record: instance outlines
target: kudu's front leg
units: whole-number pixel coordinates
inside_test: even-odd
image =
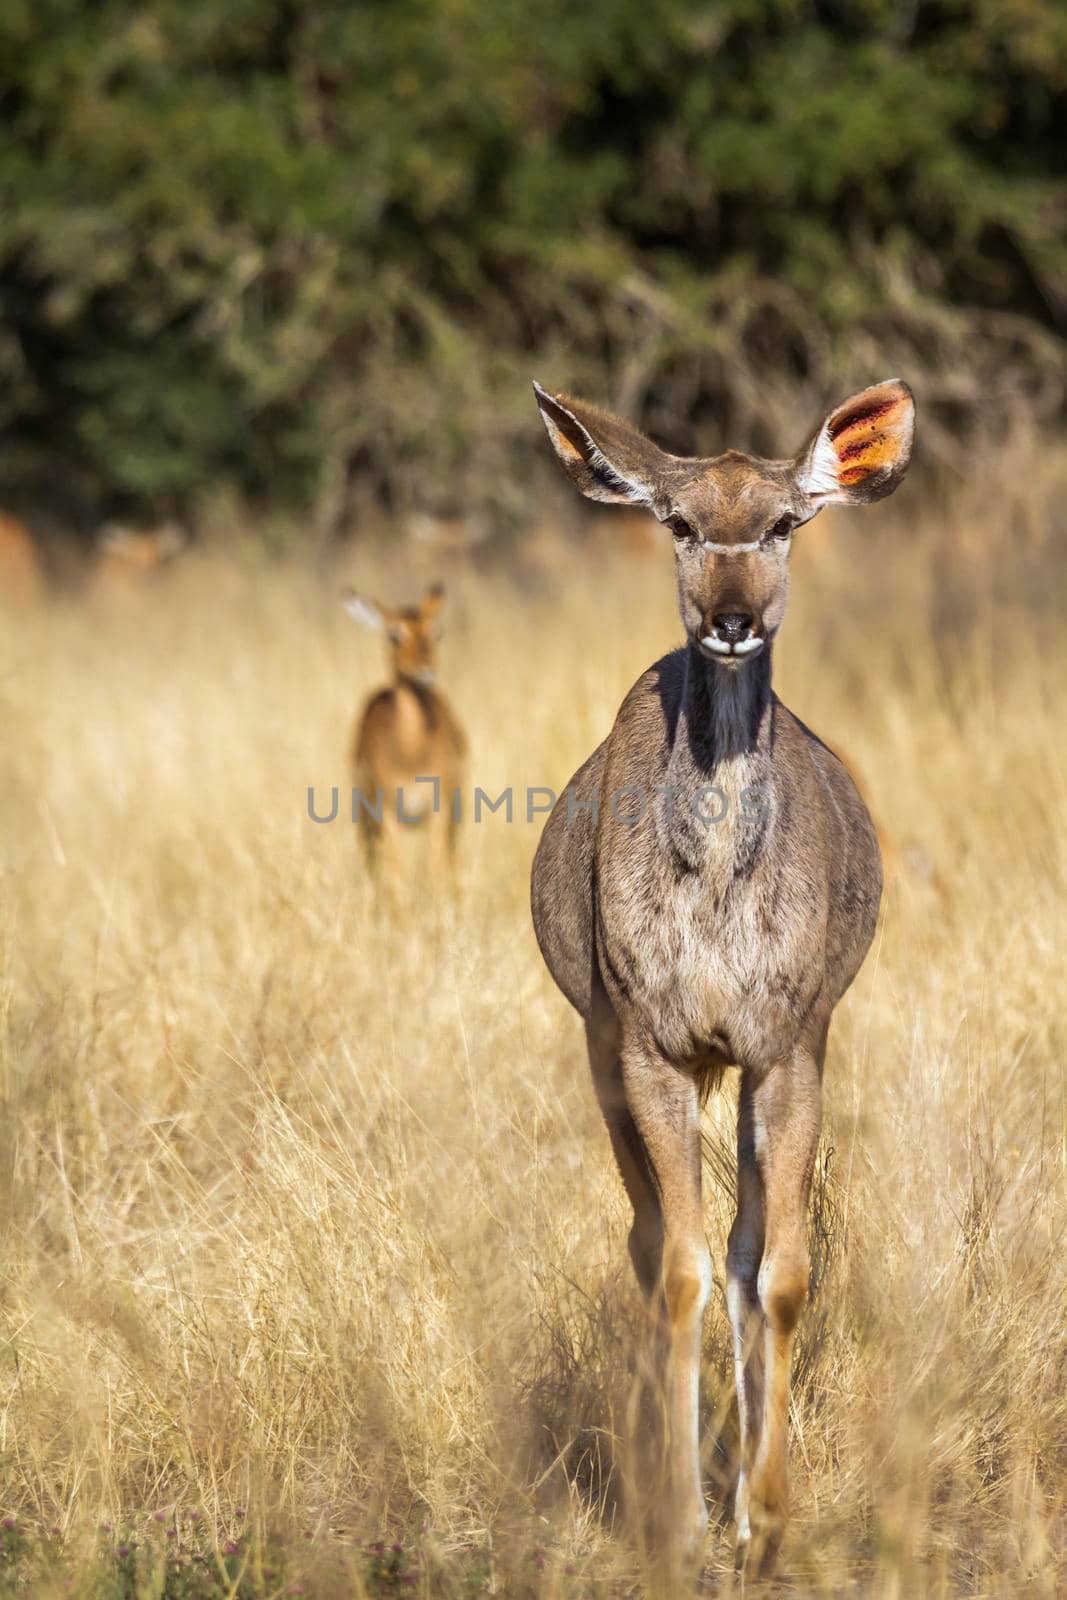
[[[742,1565],[752,1558],[763,1569],[773,1562],[788,1512],[788,1428],[791,1360],[796,1327],[807,1297],[810,1266],[807,1244],[807,1208],[813,1165],[821,1124],[821,1070],[815,1054],[802,1048],[757,1078],[743,1075],[740,1095],[738,1145],[738,1212],[730,1236],[727,1266],[727,1298],[733,1332],[741,1430],[741,1463],[736,1506],[738,1552]]]
[[[698,1094],[693,1077],[671,1065],[647,1045],[623,1044],[622,1068],[627,1107],[641,1140],[660,1207],[662,1238],[659,1279],[653,1297],[662,1325],[666,1487],[669,1512],[668,1540],[671,1551],[689,1559],[699,1556],[708,1521],[700,1474],[698,1412],[701,1340],[704,1313],[712,1282],[711,1261],[703,1229]]]
[[[740,1462],[735,1507],[739,1556],[746,1556],[750,1540],[749,1497],[750,1481],[762,1431],[764,1407],[764,1319],[759,1300],[758,1281],[764,1247],[765,1225],[762,1181],[756,1161],[752,1084],[743,1076],[739,1096],[737,1151],[737,1213],[729,1235],[726,1265],[726,1297],[733,1338],[734,1365],[740,1429]]]

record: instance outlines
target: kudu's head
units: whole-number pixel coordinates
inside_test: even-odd
[[[440,635],[439,619],[445,597],[443,585],[435,584],[416,605],[398,608],[383,606],[370,597],[351,590],[345,597],[345,607],[351,617],[362,625],[385,633],[390,646],[393,671],[397,679],[405,678],[424,685],[431,684],[436,678],[437,645]]]
[[[829,504],[861,504],[887,496],[898,486],[910,461],[915,406],[908,386],[891,379],[855,394],[828,415],[800,454],[793,460],[767,460],[731,450],[712,458],[683,458],[664,452],[631,425],[592,406],[534,386],[543,421],[560,462],[571,481],[593,500],[646,507],[674,536],[680,614],[690,642],[707,657],[735,671],[765,649],[782,623],[788,591],[788,558],[793,532]]]

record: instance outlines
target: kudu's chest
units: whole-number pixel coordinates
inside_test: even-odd
[[[655,807],[624,858],[612,826],[602,828],[598,842],[597,944],[600,964],[616,1008],[652,1035],[669,1059],[699,1067],[715,1056],[744,1064],[774,1059],[788,1051],[822,987],[827,909],[826,886],[793,863],[786,873],[773,796],[752,767],[740,763],[716,774],[716,782],[688,788]]]

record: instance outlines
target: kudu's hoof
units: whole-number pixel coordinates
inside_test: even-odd
[[[709,1520],[706,1506],[702,1501],[699,1507],[673,1512],[664,1509],[655,1525],[650,1591],[657,1600],[678,1600],[695,1592],[705,1565]]]
[[[776,1568],[782,1539],[783,1525],[779,1519],[753,1517],[743,1527],[739,1526],[735,1544],[735,1570],[741,1578],[743,1589],[750,1584],[762,1582],[772,1576]]]

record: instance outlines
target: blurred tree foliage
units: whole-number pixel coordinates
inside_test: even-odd
[[[1055,416],[1063,408],[1067,319],[1067,7],[1057,0],[529,0],[5,0],[0,10],[0,400],[0,494],[80,509],[181,509],[210,485],[305,508],[327,529],[365,492],[399,510],[477,503],[504,517],[522,508],[524,452],[538,443],[527,380],[583,390],[639,418],[675,448],[711,448],[726,427],[764,448],[796,442],[833,386],[899,369],[917,383],[936,449],[968,427]]]

